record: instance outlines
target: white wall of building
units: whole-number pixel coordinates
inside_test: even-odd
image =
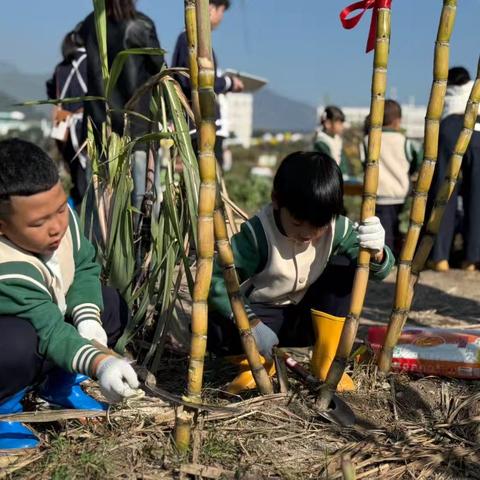
[[[228,128],[231,133],[242,146],[249,148],[251,144],[251,139],[253,131],[253,95],[249,93],[227,93],[225,96],[227,101],[226,104],[226,113],[228,116]],[[222,117],[224,113],[222,110]]]

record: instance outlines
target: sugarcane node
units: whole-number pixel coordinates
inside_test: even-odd
[[[394,307],[393,309],[392,307],[392,313],[396,315],[408,315],[409,311],[409,309],[401,308]]]

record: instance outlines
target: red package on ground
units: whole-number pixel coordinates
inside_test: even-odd
[[[394,349],[392,361],[392,371],[400,372],[414,372],[429,375],[434,375],[466,379],[480,379],[480,330],[443,329],[429,328],[408,327],[403,330],[397,345]],[[368,333],[368,341],[376,355],[380,352],[386,333],[387,327],[370,327]]]

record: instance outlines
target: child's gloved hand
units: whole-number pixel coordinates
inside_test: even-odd
[[[259,353],[268,360],[272,358],[272,350],[274,346],[278,345],[279,340],[275,332],[258,319],[256,319],[251,322],[251,328]]]
[[[374,216],[366,219],[362,222],[358,228],[358,238],[360,246],[367,249],[377,252],[382,251],[385,245],[385,231],[378,217]]]
[[[126,360],[110,356],[108,356],[99,363],[96,374],[101,391],[104,396],[109,402],[116,403],[128,398],[137,395],[136,389],[140,386],[137,375],[130,364]]]
[[[102,326],[98,321],[94,320],[84,320],[77,324],[77,330],[80,335],[84,338],[90,340],[95,340],[103,345],[107,346],[108,337],[105,331]]]

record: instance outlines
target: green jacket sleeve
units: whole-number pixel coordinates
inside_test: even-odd
[[[314,150],[320,152],[320,153],[324,153],[330,156],[331,156],[331,152],[329,146],[324,142],[320,140],[316,140],[314,144]]]
[[[85,237],[81,232],[78,219],[75,212],[70,209],[70,228],[73,240],[75,268],[74,280],[67,293],[66,299],[67,307],[67,315],[71,316],[75,325],[84,320],[93,319],[100,322],[100,312],[103,308],[103,302],[100,278],[101,267],[95,260],[96,255],[94,247]]]
[[[233,236],[231,242],[235,264],[240,284],[249,279],[262,268],[262,258],[260,250],[259,241],[255,233],[255,224],[260,222],[257,217],[253,217],[242,225],[239,233]],[[214,262],[214,266],[211,286],[209,296],[209,305],[212,310],[219,313],[224,317],[230,317],[232,313],[230,302],[223,276],[223,267],[217,253]]]
[[[40,355],[49,359],[62,368],[70,372],[77,372],[92,375],[91,366],[92,362],[101,352],[91,345],[89,341],[81,337],[73,326],[65,322],[62,314],[43,282],[42,276],[36,268],[22,262],[13,262],[2,265],[0,271],[0,314],[23,318],[31,323],[39,338],[38,348]]]
[[[410,175],[416,173],[419,169],[421,165],[423,158],[423,149],[421,146],[417,147],[415,145],[410,139],[406,139],[405,146],[405,151],[407,158],[410,163],[410,167],[409,171]]]
[[[352,223],[349,219],[343,216],[339,216],[336,222],[332,251],[332,255],[343,255],[352,260],[356,261],[358,257],[359,247],[357,232]],[[382,263],[370,262],[370,276],[372,279],[380,281],[387,277],[393,267],[395,259],[391,251],[388,246],[384,246],[384,258]]]
[[[339,167],[343,176],[349,176],[349,161],[344,151],[345,150],[342,150],[341,155],[341,159]]]

